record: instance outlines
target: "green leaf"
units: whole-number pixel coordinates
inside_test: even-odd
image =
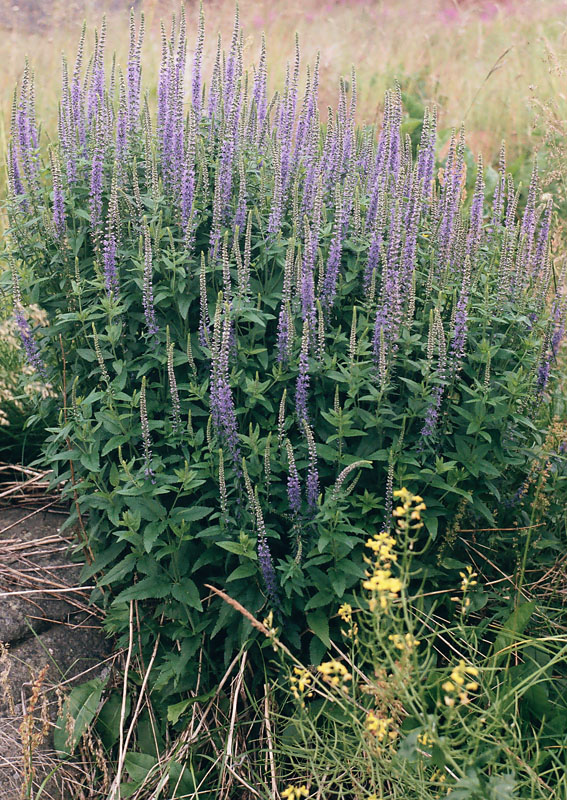
[[[140,580],[132,586],[124,590],[117,596],[113,602],[114,605],[136,599],[138,600],[145,599],[159,599],[165,597],[171,593],[171,586],[165,576],[157,576],[151,575]]]
[[[317,667],[321,663],[327,651],[327,646],[317,637],[315,636],[311,638],[309,645],[309,653],[310,663]]]
[[[54,748],[61,753],[71,754],[85,731],[95,718],[107,679],[95,678],[73,688],[63,707],[62,714],[57,720],[53,735]]]
[[[513,800],[517,797],[516,792],[516,781],[513,774],[506,774],[502,775],[492,775],[489,777],[487,787],[489,800]]]
[[[99,455],[97,451],[94,452],[81,454],[80,458],[80,462],[89,472],[98,473],[100,470],[100,466]]]
[[[151,551],[155,543],[158,539],[160,535],[167,527],[167,523],[164,521],[155,521],[147,524],[144,529],[143,538],[144,549],[148,553]]]
[[[217,546],[232,553],[242,556],[246,555],[246,549],[241,542],[235,542],[227,540],[227,541],[214,542]]]
[[[151,769],[157,764],[157,759],[153,756],[145,753],[129,752],[125,755],[124,766],[130,777],[138,786],[143,783]]]
[[[517,642],[527,625],[537,606],[536,601],[529,601],[518,606],[511,614],[503,625],[495,640],[492,652],[495,667],[507,656],[511,654],[512,650],[512,645]]]
[[[187,320],[188,310],[192,299],[191,295],[182,295],[178,300],[178,304],[180,316],[184,319]]]
[[[171,588],[171,595],[177,600],[199,611],[202,611],[202,606],[199,591],[194,581],[189,578],[184,578],[178,583],[174,583]]]
[[[331,641],[329,631],[329,623],[328,618],[325,612],[318,610],[306,614],[307,623],[312,632],[316,635],[327,648],[331,648]]]
[[[236,580],[252,577],[257,575],[258,568],[256,564],[252,562],[243,564],[238,567],[230,573],[226,580],[227,583]]]
[[[119,727],[122,709],[122,698],[121,693],[117,691],[113,691],[106,700],[98,713],[96,721],[96,729],[102,740],[105,747],[109,749],[115,745],[119,738]],[[129,716],[131,707],[131,699],[130,694],[126,694],[125,714],[126,718]]]
[[[217,687],[215,686],[207,693],[192,697],[181,701],[167,707],[167,720],[174,725],[177,723],[186,710],[196,703],[206,703],[216,695],[217,691]]]
[[[89,349],[83,348],[78,348],[76,351],[79,356],[88,362],[92,362],[96,361],[97,357],[95,351]]]
[[[180,518],[186,521],[198,521],[209,515],[213,510],[214,508],[196,505],[189,508],[178,511],[177,514]]]

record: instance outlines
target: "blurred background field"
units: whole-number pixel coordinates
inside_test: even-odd
[[[339,76],[350,76],[351,64],[357,66],[360,122],[372,122],[379,118],[383,93],[397,78],[406,95],[420,103],[435,102],[439,106],[442,128],[466,124],[471,149],[481,151],[489,162],[495,162],[501,138],[506,138],[512,160],[541,146],[543,131],[539,123],[538,104],[557,103],[559,118],[567,105],[560,67],[566,47],[567,2],[563,0],[301,0],[242,0],[240,10],[246,38],[246,53],[250,62],[257,57],[262,30],[266,33],[270,75],[276,88],[284,73],[286,61],[292,56],[294,32],[299,32],[303,63],[312,62],[318,49],[321,53],[321,108],[334,104]],[[0,87],[4,132],[8,123],[14,86],[21,75],[26,55],[36,73],[39,118],[55,121],[62,51],[72,60],[83,18],[92,31],[105,11],[109,19],[109,51],[115,50],[122,61],[124,44],[118,38],[131,4],[120,0],[69,2],[37,0],[0,0],[0,30],[2,38],[2,64]],[[159,18],[167,18],[180,5],[174,0],[138,0],[134,8],[145,13],[148,33],[144,47],[145,80],[153,81],[159,61]],[[214,58],[215,32],[220,31],[225,41],[230,35],[234,6],[233,0],[205,1],[207,68]],[[196,27],[198,2],[185,3],[190,26]]]

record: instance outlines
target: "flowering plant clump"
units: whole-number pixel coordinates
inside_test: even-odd
[[[563,762],[542,755],[543,740],[556,749],[562,747],[566,702],[563,692],[567,647],[563,631],[526,625],[536,605],[530,602],[517,606],[496,637],[491,629],[503,610],[501,597],[495,596],[498,612],[472,623],[463,612],[447,619],[446,592],[423,592],[423,585],[414,581],[416,563],[422,556],[416,549],[422,515],[428,510],[422,498],[405,489],[394,492],[400,503],[392,512],[397,528],[384,551],[380,534],[369,541],[375,551],[396,573],[395,597],[388,598],[386,610],[380,602],[369,603],[367,581],[356,604],[340,606],[339,617],[350,625],[357,616],[357,637],[344,630],[348,653],[336,646],[342,660],[324,661],[314,674],[282,650],[280,654],[293,681],[280,684],[284,699],[276,760],[287,775],[299,775],[324,796],[332,796],[339,786],[342,796],[368,798],[402,797],[418,800],[453,796],[468,800],[484,798],[546,798],[563,793],[567,784]],[[480,577],[468,564],[460,573],[465,597]],[[309,675],[309,694],[297,692],[294,676]],[[513,649],[517,660],[513,667],[503,654]],[[372,586],[370,600],[377,596]]]
[[[443,169],[436,171],[436,111],[427,110],[417,138],[406,135],[400,88],[387,92],[381,130],[356,128],[356,79],[340,82],[338,109],[322,121],[318,104],[319,60],[301,78],[299,44],[280,92],[268,97],[265,45],[253,70],[246,72],[238,14],[227,54],[219,50],[209,81],[202,77],[203,15],[190,42],[184,15],[163,35],[156,110],[142,88],[143,19],[131,21],[128,64],[107,69],[104,23],[88,61],[83,31],[74,65],[63,61],[58,136],[44,153],[35,114],[33,73],[26,67],[14,107],[9,159],[9,246],[15,290],[46,311],[50,324],[36,332],[19,325],[28,360],[57,390],[61,412],[46,441],[47,460],[73,503],[71,522],[87,521],[85,580],[100,576],[94,599],[108,604],[108,628],[126,634],[129,603],[139,604],[142,647],[161,635],[152,678],[164,693],[195,687],[199,667],[193,655],[205,636],[212,664],[224,661],[251,635],[250,623],[222,600],[208,597],[203,584],[220,584],[253,613],[275,612],[290,647],[310,647],[314,664],[341,629],[328,624],[365,576],[364,543],[368,535],[379,566],[365,579],[378,607],[385,612],[400,594],[390,533],[393,503],[399,500],[408,532],[425,540],[446,534],[455,515],[489,525],[523,512],[513,498],[526,479],[529,456],[540,444],[551,415],[555,360],[565,326],[565,305],[550,250],[551,205],[541,199],[535,167],[523,212],[502,157],[493,195],[485,201],[485,171],[479,159],[472,195],[464,197],[466,149],[463,130],[452,135]],[[423,485],[429,499],[421,529],[405,512],[406,496],[392,496],[394,482]],[[562,455],[551,455],[556,473]],[[188,97],[183,80],[191,72]]]
[[[19,305],[12,316],[6,316],[0,307],[0,459],[8,462],[21,459],[23,453],[30,459],[37,455],[38,423],[31,427],[30,423],[48,420],[48,399],[54,397],[53,389],[45,380],[42,373],[21,350],[23,342],[33,343],[32,327],[44,327],[48,324],[47,313],[36,305],[25,308]]]

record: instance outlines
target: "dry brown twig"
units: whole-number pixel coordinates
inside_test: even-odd
[[[109,800],[114,800],[115,797],[119,798],[120,794],[120,782],[125,760],[126,752],[124,746],[124,730],[126,714],[127,700],[127,686],[129,669],[132,655],[134,638],[133,613],[134,610],[133,601],[130,601],[129,620],[129,641],[124,672],[121,709],[119,727],[119,755],[115,779],[114,779],[108,796]]]
[[[279,795],[277,785],[277,781],[274,756],[272,734],[269,707],[269,688],[268,684],[264,684],[264,719],[266,731],[266,735],[268,744],[268,752],[272,789],[274,800],[279,800]]]
[[[230,723],[228,737],[225,749],[225,757],[223,763],[221,774],[221,784],[223,781],[225,772],[228,768],[228,763],[232,756],[232,752],[237,710],[239,692],[242,684],[243,676],[247,658],[247,653],[245,650],[242,655],[239,671],[233,685],[231,704],[231,710]],[[226,787],[226,794],[227,798],[233,781],[229,781]]]

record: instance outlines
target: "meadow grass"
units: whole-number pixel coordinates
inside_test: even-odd
[[[240,14],[246,35],[244,54],[247,67],[256,59],[264,32],[269,54],[270,91],[282,87],[286,63],[293,58],[293,34],[299,33],[303,63],[313,63],[320,50],[320,108],[322,119],[336,98],[340,76],[349,76],[355,64],[358,81],[358,121],[362,124],[376,123],[381,116],[384,92],[397,81],[401,84],[411,116],[421,117],[424,104],[438,105],[441,130],[466,124],[471,151],[482,153],[485,162],[495,164],[502,139],[506,140],[511,168],[515,174],[535,151],[545,147],[545,121],[552,106],[554,118],[564,119],[567,105],[562,68],[567,39],[565,19],[567,0],[472,0],[343,0],[241,2]],[[128,14],[127,4],[118,10],[112,0],[64,3],[59,0],[38,11],[31,0],[27,3],[0,12],[3,64],[0,79],[0,194],[4,194],[6,172],[4,167],[14,89],[21,77],[26,57],[36,75],[38,117],[44,121],[44,145],[55,132],[62,53],[72,64],[82,21],[87,23],[89,48],[103,14],[108,16],[107,53],[116,52],[117,62],[124,63],[127,49],[119,34]],[[144,43],[143,58],[146,85],[152,86],[155,95],[160,46],[160,23],[181,7],[177,0],[142,0],[136,4],[137,11],[143,11],[149,33]],[[217,31],[225,43],[229,41],[235,3],[231,0],[205,2],[207,36],[203,59],[205,71],[210,72],[215,56]],[[196,34],[198,3],[186,3],[191,44]],[[0,232],[5,227],[0,211]]]
[[[361,123],[376,121],[381,112],[383,93],[397,79],[406,93],[439,105],[441,127],[454,127],[466,122],[471,148],[481,150],[486,160],[495,161],[502,137],[506,139],[512,158],[532,149],[539,142],[531,100],[565,102],[563,82],[554,65],[566,48],[565,1],[458,2],[454,0],[358,0],[327,2],[311,0],[289,2],[261,0],[257,2],[241,2],[240,14],[246,35],[245,58],[248,64],[257,57],[262,31],[267,38],[271,90],[282,85],[286,61],[292,58],[293,33],[299,33],[303,63],[313,63],[317,50],[321,51],[320,111],[335,101],[339,77],[350,75],[351,65],[356,65],[359,90],[358,116]],[[118,10],[103,2],[55,3],[34,15],[23,8],[1,16],[3,67],[0,77],[0,100],[3,124],[0,146],[4,153],[14,87],[21,75],[27,56],[37,76],[39,117],[46,121],[49,135],[56,119],[61,52],[72,61],[81,24],[85,18],[91,35],[106,10],[109,19],[107,52],[117,51],[118,60],[124,62],[125,46],[119,35],[128,14],[127,6]],[[145,13],[148,30],[143,53],[146,85],[156,83],[152,65],[159,63],[159,23],[179,7],[177,1],[142,0],[136,7]],[[215,35],[218,29],[226,43],[229,39],[234,7],[233,0],[205,3],[207,36],[204,55],[205,72],[211,69],[216,46]],[[198,8],[195,2],[187,5],[191,46],[195,36]]]

